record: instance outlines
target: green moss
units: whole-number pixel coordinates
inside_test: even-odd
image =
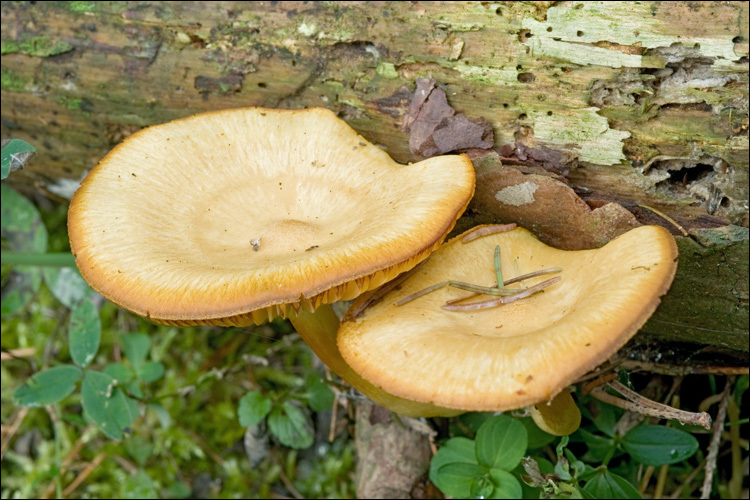
[[[2,54],[19,53],[32,56],[41,57],[49,57],[65,53],[73,50],[74,48],[71,44],[61,41],[53,41],[47,36],[39,36],[21,40],[4,40],[2,43]]]
[[[27,87],[28,82],[19,77],[13,72],[4,68],[3,68],[1,72],[1,86],[2,90],[13,91],[22,91]]]
[[[3,40],[0,46],[0,53],[3,55],[21,51],[20,50],[20,45],[14,40]]]
[[[643,328],[644,332],[658,334],[659,338],[665,338],[723,347],[743,351],[748,351],[748,228],[734,226],[726,226],[717,228],[692,230],[693,238],[676,237],[679,250],[679,262],[676,276],[668,294],[663,297],[661,306]],[[677,317],[681,318],[679,323],[673,320]]]
[[[394,64],[386,62],[381,62],[376,69],[376,73],[381,76],[391,79],[395,79],[399,76]]]
[[[83,13],[89,12],[94,14],[97,10],[96,2],[90,1],[69,1],[68,4],[69,8],[72,12]]]
[[[61,105],[71,110],[77,111],[81,111],[88,116],[92,110],[92,106],[90,101],[84,98],[74,98],[63,96],[57,99],[56,102]]]

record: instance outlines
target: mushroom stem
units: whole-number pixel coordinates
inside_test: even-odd
[[[315,353],[329,368],[350,385],[361,392],[376,403],[396,413],[411,417],[454,416],[465,412],[464,411],[439,407],[428,403],[421,403],[395,396],[380,389],[357,374],[346,362],[341,355],[337,345],[337,333],[340,321],[330,305],[325,304],[318,307],[314,313],[302,309],[296,314],[289,315],[289,319],[299,334]]]

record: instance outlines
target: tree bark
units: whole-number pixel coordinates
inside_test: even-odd
[[[565,171],[548,174],[544,159],[532,162],[536,171],[565,182],[592,207],[616,200],[643,222],[664,224],[676,233],[682,257],[674,286],[644,330],[658,339],[679,340],[748,352],[748,6],[742,2],[573,2],[550,2],[4,2],[2,8],[2,137],[22,138],[33,144],[40,153],[30,166],[11,180],[19,187],[41,186],[49,192],[70,196],[65,179],[78,179],[125,136],[143,127],[204,111],[247,106],[278,108],[329,107],[365,137],[380,146],[402,163],[420,158],[409,150],[407,133],[400,129],[417,77],[432,77],[445,92],[452,107],[470,118],[485,118],[493,128],[496,151],[512,151],[511,167],[528,168],[518,147],[563,154]],[[461,225],[504,219],[501,213],[470,213]],[[641,206],[654,207],[691,233],[685,238],[676,227]]]

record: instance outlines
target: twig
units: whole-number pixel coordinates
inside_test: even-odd
[[[462,238],[462,243],[467,243],[476,239],[493,234],[510,231],[517,226],[514,222],[509,224],[501,224],[481,226],[467,232]]]
[[[496,307],[503,304],[508,304],[527,297],[541,291],[545,288],[554,284],[560,281],[561,277],[555,277],[523,290],[515,294],[485,301],[469,303],[470,304],[447,304],[440,307],[445,310],[461,312],[478,310]]]
[[[604,402],[623,409],[658,418],[674,419],[684,424],[699,425],[707,429],[711,428],[711,418],[709,414],[704,412],[698,413],[683,411],[651,400],[631,391],[617,381],[613,381],[605,384],[614,390],[623,394],[629,401],[624,400],[608,393],[601,386],[591,389],[591,395]],[[621,388],[626,388],[625,393],[621,392]]]
[[[81,434],[81,435],[76,441],[66,457],[65,458],[60,465],[58,473],[58,477],[61,478],[66,471],[68,467],[84,445],[84,441],[87,437],[87,432],[89,428],[87,427]],[[56,486],[56,482],[53,480],[48,486],[40,497],[40,499],[46,499],[50,497],[55,490]]]
[[[657,479],[657,483],[652,498],[657,499],[663,498],[663,494],[669,469],[669,465],[665,464],[660,467],[659,473]]]
[[[483,292],[473,292],[473,293],[460,298],[450,300],[446,302],[446,305],[450,305],[464,301],[478,296],[482,294],[497,295],[512,295],[521,291],[525,290],[525,288],[511,290],[504,287],[505,292],[500,294],[492,292],[498,287],[479,287],[473,286],[476,288],[483,288],[491,291]],[[544,275],[557,273],[562,271],[562,268],[549,268],[547,269],[539,270],[505,281],[504,285],[514,284],[525,280]],[[461,282],[448,282],[446,283],[458,288],[467,289],[455,284]],[[402,299],[402,301],[406,301],[406,299]]]
[[[502,289],[506,286],[503,278],[501,262],[501,249],[500,245],[497,245],[494,252],[494,258],[493,262],[496,278],[496,286],[498,289]]]
[[[304,499],[305,497],[297,490],[284,471],[284,467],[276,456],[274,454],[273,459],[274,463],[278,466],[279,476],[282,481],[287,489],[292,495],[296,499]]]
[[[406,279],[412,275],[428,261],[425,260],[410,270],[403,273],[394,279],[378,288],[363,301],[357,308],[346,314],[346,319],[352,319],[357,317],[366,309],[371,305],[381,300],[387,293],[401,285]]]
[[[62,494],[62,498],[67,497],[94,471],[107,456],[106,452],[101,452],[85,467],[65,489]]]
[[[329,428],[328,442],[333,443],[335,436],[336,425],[337,415],[337,408],[338,410],[340,392],[338,388],[334,386],[329,386],[334,394],[333,406],[332,409],[331,422]],[[326,366],[325,370],[327,383],[331,381],[332,377],[330,369]]]
[[[648,486],[648,484],[656,467],[651,465],[647,467],[641,480],[639,483],[638,492],[643,496]]]
[[[678,499],[682,497],[682,493],[686,485],[689,485],[706,465],[706,458],[702,462],[690,472],[683,482],[673,491],[669,498],[673,500]]]
[[[667,215],[660,211],[652,207],[645,205],[639,204],[640,207],[645,208],[649,210],[671,223],[675,227],[686,237],[690,237],[689,233],[679,224],[673,219]]]
[[[36,348],[32,347],[22,348],[7,350],[3,349],[0,353],[0,361],[5,361],[20,358],[32,356],[36,353]]]
[[[11,424],[3,429],[2,442],[0,449],[0,460],[2,460],[12,439],[20,427],[24,419],[28,412],[29,407],[21,407],[14,416]]]
[[[593,389],[602,385],[608,382],[615,380],[619,375],[617,372],[611,372],[600,375],[596,379],[592,380],[582,387],[581,392],[581,396],[584,396],[590,393]]]
[[[712,487],[713,476],[716,466],[718,452],[727,411],[732,386],[734,381],[734,377],[728,377],[723,392],[716,419],[713,426],[713,434],[710,442],[706,459],[706,464],[704,480],[701,492],[701,499],[709,499]]]
[[[642,370],[665,375],[670,375],[674,376],[704,374],[727,375],[746,375],[750,373],[750,367],[746,366],[734,366],[690,365],[672,365],[660,364],[631,360],[626,360],[621,363],[621,367],[626,370],[635,371]]]

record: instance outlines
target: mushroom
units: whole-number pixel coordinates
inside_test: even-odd
[[[463,234],[444,244],[429,260],[395,288],[368,306],[369,294],[361,295],[352,305],[339,330],[338,346],[346,362],[361,376],[383,390],[400,397],[452,409],[470,411],[503,411],[538,405],[532,414],[548,431],[565,434],[578,425],[569,394],[561,391],[612,355],[633,336],[653,312],[670,285],[676,270],[677,247],[669,231],[659,226],[641,226],[623,234],[597,250],[562,251],[541,243],[533,234],[522,228],[485,236],[463,243]],[[529,297],[492,308],[448,312],[444,303],[466,297],[466,291],[446,286],[420,296],[421,290],[452,279],[492,288],[497,278],[492,256],[498,245],[501,249],[501,266],[506,279],[519,275],[550,268],[562,268],[560,281]],[[537,276],[523,282],[530,288],[550,277]],[[572,412],[555,422],[554,414],[563,410]],[[555,398],[550,409],[545,403]]]
[[[287,316],[314,351],[337,374],[375,400],[405,414],[432,412],[431,405],[418,405],[391,397],[361,380],[342,360],[334,341],[339,321],[329,305],[337,300],[349,300],[388,281],[419,263],[440,245],[466,207],[474,191],[474,168],[466,155],[440,156],[405,166],[394,162],[384,151],[365,140],[327,109],[283,110],[248,108],[205,113],[140,130],[111,151],[88,175],[71,201],[68,222],[71,247],[82,275],[100,293],[119,306],[161,324],[242,326]]]

